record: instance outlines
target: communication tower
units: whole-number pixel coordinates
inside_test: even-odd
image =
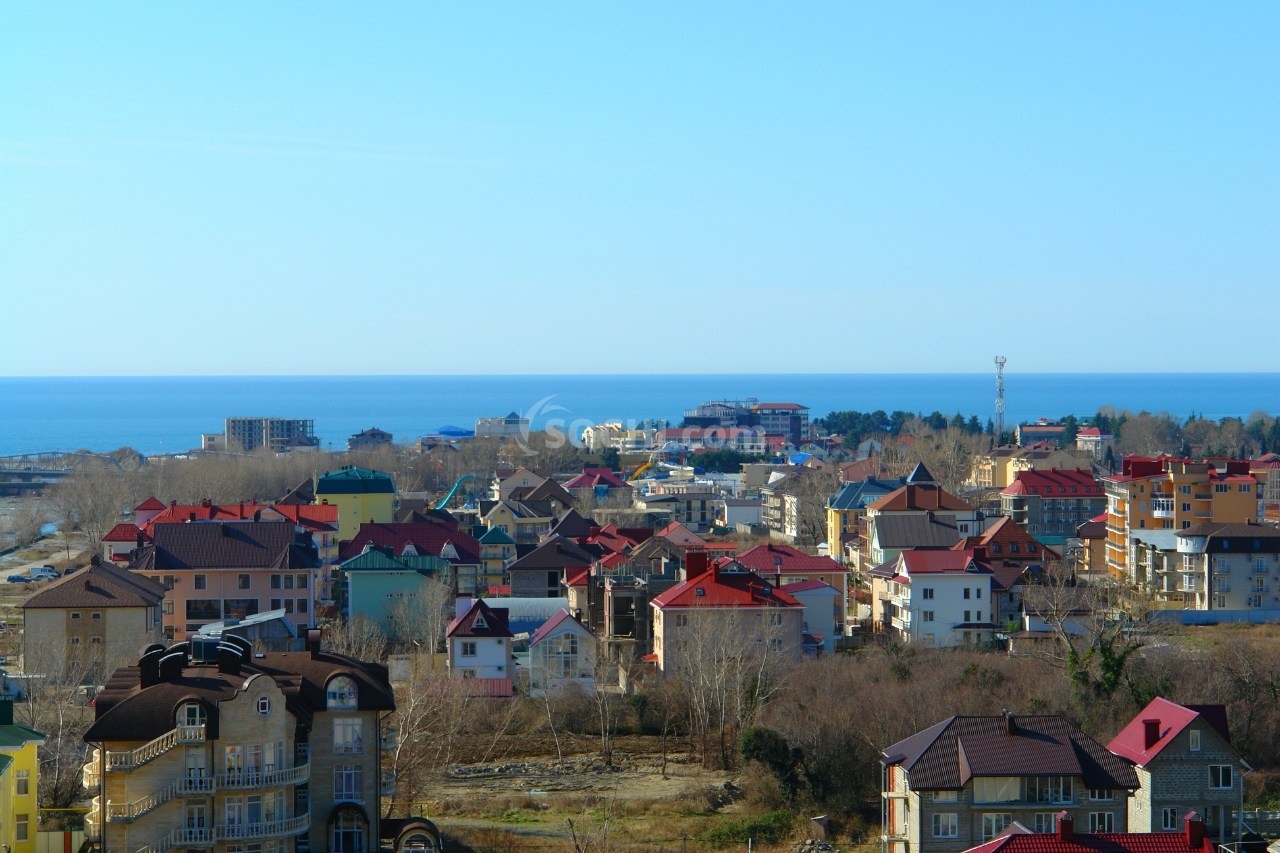
[[[1006,357],[998,355],[993,359],[996,366],[996,388],[994,438],[997,444],[1001,441],[1004,431],[1005,400],[1004,373],[1004,368],[1007,361]]]

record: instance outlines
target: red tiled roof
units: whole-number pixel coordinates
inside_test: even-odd
[[[1077,436],[1094,437],[1101,437],[1101,430],[1097,427],[1081,427],[1077,429]]]
[[[810,555],[790,546],[769,544],[754,547],[738,554],[735,559],[745,567],[763,576],[774,574],[811,574],[816,573],[845,574],[850,570],[828,556]]]
[[[509,638],[513,636],[508,626],[508,608],[491,608],[481,599],[476,598],[464,612],[452,621],[446,630],[446,636],[497,638]],[[483,616],[483,624],[476,626],[477,618]]]
[[[611,489],[626,488],[632,488],[623,481],[609,468],[593,467],[588,467],[580,474],[563,485],[566,490],[595,488],[601,485]]]
[[[132,542],[136,544],[140,535],[143,539],[143,542],[149,541],[149,537],[142,529],[131,523],[119,523],[112,528],[102,539],[103,542]]]
[[[1200,845],[1192,846],[1185,830],[1180,832],[1132,833],[1088,833],[1082,828],[1065,837],[1057,832],[1033,833],[1020,823],[1014,823],[1000,835],[986,843],[970,848],[964,853],[1206,853],[1216,848],[1202,836]]]
[[[718,567],[685,581],[665,591],[652,599],[652,604],[660,609],[668,607],[681,608],[702,608],[801,607],[800,603],[784,591],[776,589],[765,580],[753,572],[729,571]]]
[[[587,586],[589,577],[589,568],[567,568],[565,572],[564,585],[571,587]]]
[[[166,508],[166,505],[154,496],[150,496],[143,502],[134,508],[134,512],[141,511],[162,510]]]
[[[275,512],[297,525],[313,530],[331,531],[336,530],[338,522],[338,508],[336,504],[267,504],[247,503],[222,505],[210,503],[203,503],[194,505],[170,505],[144,524],[144,529],[151,533],[158,524],[184,523],[192,520],[201,521],[243,521],[254,520],[256,514],[260,513],[265,516]]]
[[[752,405],[751,409],[757,411],[765,409],[796,411],[806,410],[809,408],[792,402],[759,402]]]
[[[1222,736],[1225,741],[1230,742],[1224,705],[1184,706],[1157,696],[1120,731],[1107,746],[1110,751],[1140,766],[1144,766],[1159,755],[1183,730],[1198,718],[1202,718]],[[1158,721],[1158,738],[1150,747],[1146,747],[1145,732],[1147,719]]]
[[[1015,474],[1014,481],[1000,493],[1010,495],[1019,495],[1032,494],[1046,496],[1061,496],[1070,495],[1090,497],[1103,497],[1103,490],[1101,485],[1090,471],[1082,469],[1042,469],[1020,471]]]
[[[817,579],[806,579],[806,580],[789,583],[784,584],[782,588],[789,594],[793,594],[799,592],[805,592],[822,589],[828,589],[838,594],[840,592],[824,581]]]
[[[538,628],[530,637],[528,645],[531,648],[547,637],[553,631],[567,620],[583,629],[586,633],[594,635],[590,628],[577,621],[567,609],[561,609]]]
[[[930,574],[965,573],[971,564],[976,568],[978,574],[991,574],[991,569],[986,561],[975,559],[974,549],[958,550],[944,550],[922,549],[903,551],[900,556],[900,565],[906,568],[909,575]]]

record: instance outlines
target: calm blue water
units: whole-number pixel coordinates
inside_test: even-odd
[[[845,409],[975,414],[984,422],[994,414],[994,374],[804,375],[255,377],[0,378],[0,455],[81,448],[100,451],[129,446],[145,453],[172,453],[198,446],[201,432],[221,432],[226,416],[311,417],[324,446],[342,450],[349,435],[376,425],[403,442],[448,424],[472,428],[477,417],[532,412],[535,428],[554,418],[565,424],[656,418],[678,421],[684,409],[708,399],[755,397],[763,401],[793,401],[809,405],[814,417]],[[1206,417],[1246,416],[1255,411],[1280,412],[1280,374],[1015,374],[1006,375],[1006,422],[1095,413],[1100,407],[1170,413],[1182,419],[1193,411]]]

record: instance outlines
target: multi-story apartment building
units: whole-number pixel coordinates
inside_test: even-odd
[[[1022,572],[1016,570],[1004,573],[998,578],[983,549],[947,550],[908,550],[870,572],[873,626],[901,642],[944,647],[967,645],[989,641],[1001,622],[999,598]]]
[[[1038,443],[1027,447],[1005,446],[996,447],[986,453],[975,456],[970,475],[965,484],[970,487],[980,489],[1002,489],[1009,485],[1018,471],[1057,469],[1072,469],[1088,462],[1089,458],[1047,443]]]
[[[353,537],[362,523],[388,523],[394,520],[396,489],[392,476],[384,472],[353,466],[347,466],[328,472],[316,479],[315,498],[317,502],[332,504],[338,506],[337,527],[337,539],[341,542]]]
[[[320,565],[318,556],[309,535],[297,533],[294,524],[246,521],[155,525],[152,542],[135,551],[128,568],[161,583],[166,590],[162,613],[164,635],[169,639],[184,637],[207,623],[283,609],[289,620],[299,627],[311,626]]]
[[[858,560],[855,569],[864,573],[911,548],[949,548],[965,537],[983,533],[985,518],[977,508],[941,488],[923,464],[919,464],[908,477],[905,485],[866,505],[865,513],[859,520]]]
[[[1066,425],[1041,418],[1035,424],[1020,424],[1015,430],[1017,444],[1024,447],[1039,442],[1044,442],[1061,447],[1062,439],[1066,432]]]
[[[24,670],[56,677],[68,672],[77,677],[131,660],[139,648],[160,638],[165,590],[161,584],[144,576],[102,562],[95,556],[95,561],[87,568],[42,586],[22,603]]]
[[[1254,522],[1228,524],[1204,522],[1176,532],[1177,561],[1167,561],[1164,575],[1159,582],[1164,587],[1174,586],[1184,594],[1184,608],[1201,610],[1280,610],[1280,527]]]
[[[835,558],[850,564],[856,561],[859,521],[865,513],[868,504],[905,485],[906,478],[887,480],[869,476],[862,480],[844,482],[837,493],[827,501],[827,540],[829,553]]]
[[[1104,460],[1108,451],[1114,451],[1115,443],[1115,436],[1109,433],[1103,432],[1099,427],[1082,427],[1077,430],[1076,441],[1076,449],[1087,454],[1096,461]]]
[[[307,652],[255,653],[249,642],[235,636],[149,647],[135,665],[117,670],[95,700],[94,719],[84,738],[94,748],[82,779],[94,796],[85,821],[86,835],[103,851],[211,850],[215,853],[291,853],[299,850],[360,853],[379,848],[381,779],[379,727],[382,717],[396,707],[384,667],[320,651],[320,631],[308,631]]]
[[[1184,815],[1193,810],[1204,818],[1206,833],[1219,841],[1238,840],[1244,793],[1243,775],[1252,769],[1231,745],[1225,709],[1223,705],[1183,706],[1157,696],[1108,744],[1108,749],[1133,765],[1140,785],[1128,803],[1129,830],[1140,832],[1167,832],[1181,829]]]
[[[1046,469],[1015,472],[1012,482],[1000,492],[1001,514],[1008,516],[1043,541],[1059,542],[1074,534],[1077,527],[1105,510],[1106,500],[1102,486],[1090,471],[1085,469]]]
[[[12,853],[35,853],[39,819],[37,795],[39,783],[39,765],[37,750],[45,741],[47,735],[14,721],[14,697],[0,695],[0,845]]]
[[[1015,821],[1038,833],[1054,832],[1057,815],[1065,810],[1081,828],[1094,832],[1124,832],[1127,824],[1127,797],[1139,782],[1132,766],[1081,731],[1075,724],[1059,716],[1016,716],[1007,713],[997,716],[951,717],[885,749],[882,758],[882,852],[887,853],[957,853],[995,838]]]
[[[1130,538],[1145,530],[1182,530],[1202,522],[1241,523],[1263,519],[1265,510],[1258,478],[1251,473],[1248,461],[1227,461],[1221,470],[1208,463],[1173,457],[1130,457],[1123,459],[1121,473],[1101,478],[1107,502],[1106,566],[1109,572],[1132,583],[1138,582],[1130,556]]]
[[[768,435],[784,436],[797,446],[810,438],[809,407],[792,402],[756,402],[750,406],[752,424],[758,425]]]
[[[530,419],[522,416],[513,411],[504,417],[482,417],[477,419],[475,423],[475,437],[480,438],[500,438],[517,437],[528,434],[530,430]]]
[[[314,434],[314,421],[309,419],[295,419],[268,417],[234,417],[225,419],[225,449],[250,453],[262,447],[277,451],[299,443],[311,446],[318,446],[318,440]]]

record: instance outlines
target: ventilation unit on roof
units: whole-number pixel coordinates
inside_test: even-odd
[[[701,588],[695,588],[695,597],[705,597],[705,589]]]

